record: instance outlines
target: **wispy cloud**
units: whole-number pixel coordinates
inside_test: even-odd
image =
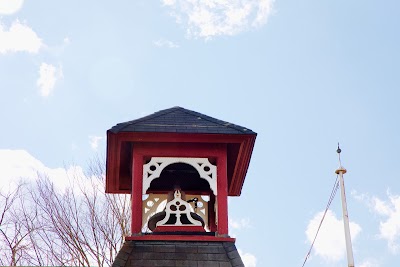
[[[239,219],[229,219],[229,227],[233,229],[238,230],[248,228],[252,227],[251,226],[250,219],[246,218],[243,218]]]
[[[169,40],[162,38],[161,38],[158,40],[153,42],[154,45],[158,47],[177,48],[179,48],[179,44],[173,42]]]
[[[58,68],[51,64],[43,63],[42,63],[39,70],[39,77],[37,81],[37,86],[39,87],[40,91],[40,95],[47,98],[54,89],[56,82],[63,77],[62,67],[60,65]]]
[[[357,200],[362,202],[368,206],[372,212],[376,214],[382,218],[379,224],[379,237],[387,241],[389,249],[391,253],[396,254],[400,253],[400,195],[392,195],[388,189],[387,195],[387,199],[382,199],[378,197],[367,194],[361,194],[356,191],[352,192],[352,196]]]
[[[392,253],[396,254],[400,252],[400,196],[396,195],[392,195],[388,194],[388,200],[382,200],[376,197],[372,198],[373,203],[375,212],[385,218],[380,223],[379,229],[380,237],[387,240],[389,249]]]
[[[10,15],[15,13],[21,8],[23,4],[23,0],[0,0],[0,14],[6,15]]]
[[[97,150],[99,145],[99,142],[103,139],[105,138],[101,136],[89,136],[89,141],[90,145],[93,150]]]
[[[69,37],[65,37],[63,40],[64,45],[68,45],[72,42],[71,41]]]
[[[357,266],[362,267],[377,267],[381,266],[376,260],[372,259],[368,259],[363,261]]]
[[[239,249],[238,248],[238,252],[241,257],[242,260],[244,264],[244,266],[249,267],[256,267],[257,260],[255,256],[253,254],[245,252],[243,252]]]
[[[319,234],[314,245],[315,254],[319,256],[328,261],[339,261],[344,259],[346,251],[345,244],[344,230],[343,225],[343,220],[337,218],[335,214],[330,210],[328,210],[322,226],[320,230]],[[307,227],[306,232],[307,239],[310,244],[313,240],[319,224],[323,215],[323,212],[318,212],[310,221]],[[355,222],[350,222],[350,229],[351,235],[353,242],[357,237],[361,231],[361,227]]]
[[[42,40],[38,36],[30,27],[23,23],[17,20],[12,23],[11,28],[7,29],[0,21],[0,54],[3,54],[15,52],[21,52],[38,53],[39,49],[43,46]]]
[[[162,0],[164,6],[170,8],[170,15],[174,17],[177,23],[182,24],[186,29],[189,37],[209,39],[216,36],[227,35],[235,35],[246,30],[257,28],[265,24],[268,18],[271,13],[274,0],[186,0]]]

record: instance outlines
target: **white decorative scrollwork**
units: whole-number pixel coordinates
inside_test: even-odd
[[[164,210],[167,200],[167,195],[152,194],[148,194],[146,199],[143,200],[142,205],[142,230],[143,232],[147,232],[150,230],[147,228],[147,224],[151,216],[152,216],[156,213],[161,211]]]
[[[217,167],[209,162],[208,158],[182,158],[178,157],[174,158],[168,157],[153,157],[148,163],[143,165],[143,194],[147,194],[146,193],[150,186],[151,182],[155,179],[159,178],[161,173],[164,168],[171,164],[178,163],[183,163],[188,164],[194,167],[197,171],[202,179],[204,179],[209,183],[210,187],[216,197],[217,193]]]
[[[167,194],[148,194],[144,200],[143,198],[143,203],[142,212],[143,210],[142,219],[142,232],[151,232],[147,226],[149,219],[155,214],[164,210],[166,206],[167,202]],[[208,205],[209,197],[207,196],[196,195],[186,194],[186,199],[193,199],[197,198],[197,212],[195,209],[195,202],[188,203],[191,205],[191,210],[201,217],[205,223],[205,227],[206,231],[209,231],[208,220]]]
[[[186,215],[187,218],[190,223],[191,224],[185,224],[185,226],[202,226],[201,222],[194,219],[192,217],[190,213],[190,204],[185,201],[181,198],[181,192],[177,189],[174,194],[174,199],[171,201],[167,203],[165,211],[166,215],[164,219],[156,223],[157,226],[165,226],[169,219],[170,219],[171,215],[175,215],[176,217],[176,222],[172,225],[177,226],[182,226],[181,217],[182,214]]]

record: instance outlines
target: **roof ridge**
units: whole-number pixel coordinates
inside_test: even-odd
[[[176,106],[171,108],[158,111],[141,118],[140,118],[126,122],[120,123],[121,124],[125,124],[120,128],[118,128],[118,131],[122,130],[127,127],[135,123],[142,122],[159,117],[163,115],[168,114],[173,112],[179,108],[184,109],[178,106]]]
[[[193,113],[199,114],[204,117],[206,117],[204,119],[210,122],[215,123],[221,126],[226,127],[243,132],[249,130],[245,127],[241,127],[238,125],[231,123],[227,121],[221,120],[195,111],[184,109],[186,108],[181,108],[184,112],[188,114]]]
[[[239,134],[257,134],[250,129],[224,120],[223,120],[195,111],[178,106],[174,106],[174,107],[158,111],[144,117],[120,123],[114,126],[109,130],[114,133],[123,132],[168,132],[191,133],[202,133]]]

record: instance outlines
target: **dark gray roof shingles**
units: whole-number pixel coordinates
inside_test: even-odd
[[[125,242],[115,259],[112,265],[114,267],[128,267],[151,266],[161,266],[165,267],[170,266],[203,267],[245,267],[234,243],[230,242],[206,242],[184,241],[125,241]]]
[[[200,133],[223,134],[257,134],[251,130],[244,127],[220,120],[211,117],[200,113],[179,107],[174,107],[168,109],[162,110],[150,115],[134,120],[117,124],[108,131],[113,133],[128,132],[161,132],[170,133],[174,132],[179,133]]]

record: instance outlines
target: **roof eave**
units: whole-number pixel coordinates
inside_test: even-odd
[[[131,193],[127,191],[119,189],[119,184],[120,154],[122,142],[146,142],[188,143],[192,142],[205,143],[216,143],[237,144],[241,145],[238,153],[232,177],[228,186],[228,196],[240,196],[250,161],[257,134],[253,132],[250,134],[221,134],[181,133],[137,132],[123,132],[115,133],[109,130],[107,132],[107,149],[106,172],[106,193]]]
[[[237,161],[230,185],[228,189],[228,196],[240,196],[246,176],[250,162],[257,134],[253,134],[255,135],[248,136],[244,139],[241,145],[239,153],[237,157]]]

